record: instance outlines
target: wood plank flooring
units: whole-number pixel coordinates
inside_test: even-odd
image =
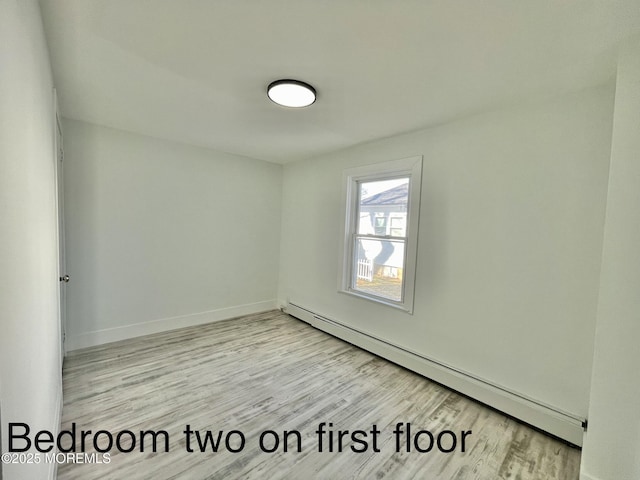
[[[128,479],[371,479],[574,480],[579,478],[580,451],[415,374],[317,330],[276,310],[241,318],[134,339],[75,352],[66,359],[64,370],[64,404],[62,430],[69,430],[75,422],[77,440],[81,430],[93,432],[87,436],[88,453],[95,451],[91,443],[97,430],[107,430],[114,438],[122,430],[120,448],[133,450],[125,454],[112,447],[109,463],[67,463],[59,465],[59,480]],[[405,436],[400,436],[399,452],[393,431],[398,423],[411,424],[412,436],[422,430],[431,432],[435,440],[430,452],[406,451]],[[219,451],[213,453],[210,441],[204,453],[199,451],[197,438],[192,434],[188,453],[184,431],[187,424],[205,440],[207,429],[217,441],[218,431],[223,430]],[[259,448],[260,435],[269,430],[288,433],[288,442],[282,440],[272,454]],[[151,452],[151,436],[144,436],[145,452],[140,453],[140,431],[167,431],[170,452],[165,452],[162,434],[158,437],[158,452]],[[437,434],[448,430],[456,433],[457,447],[449,453],[438,452]],[[324,433],[321,453],[317,431],[320,422],[332,423],[333,443],[329,443],[328,433]],[[441,450],[452,450],[453,434],[441,433]],[[427,432],[418,435],[418,449],[427,450],[431,442]],[[273,434],[264,433],[262,448],[269,451],[275,447]],[[343,438],[342,451],[338,451],[338,430],[350,430]],[[108,448],[107,434],[99,434],[98,448]],[[245,442],[243,447],[239,433],[230,434],[227,451],[224,438],[232,429],[242,433]],[[461,432],[471,430],[465,441],[465,452],[461,451]]]

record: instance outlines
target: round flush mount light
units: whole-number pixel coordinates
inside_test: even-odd
[[[312,86],[302,81],[287,79],[273,81],[268,87],[267,92],[268,96],[273,102],[282,106],[296,108],[305,107],[314,103],[316,99],[316,91]]]

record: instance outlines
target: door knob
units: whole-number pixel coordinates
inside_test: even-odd
[[[60,281],[67,283],[70,281],[70,276],[67,274],[59,278]]]

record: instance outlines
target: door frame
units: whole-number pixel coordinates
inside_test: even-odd
[[[53,125],[55,192],[56,240],[58,259],[56,284],[57,283],[59,339],[59,365],[61,372],[66,354],[66,284],[60,280],[66,273],[65,237],[64,218],[64,181],[63,162],[64,156],[62,123],[58,107],[57,90],[53,88],[53,100],[54,104],[53,113]]]

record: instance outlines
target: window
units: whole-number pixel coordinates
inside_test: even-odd
[[[339,291],[402,309],[412,314],[417,250],[417,239],[420,197],[422,156],[350,169],[344,172],[344,185],[345,225],[339,284]]]

